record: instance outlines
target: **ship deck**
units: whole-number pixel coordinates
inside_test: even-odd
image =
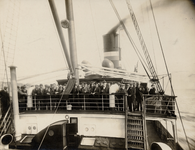
[[[56,111],[46,110],[27,110],[29,111],[20,112],[20,115],[27,114],[52,114],[56,113],[57,114],[79,114],[77,113],[82,114],[108,114],[121,115],[125,115],[125,112],[124,111],[112,110],[103,110],[105,111],[99,110],[59,110],[55,112]],[[166,114],[152,113],[146,113],[146,120],[165,120],[163,119],[169,120],[176,119],[176,116],[171,116]],[[136,111],[132,112],[127,112],[132,115],[135,114],[140,114],[143,112],[139,111]]]

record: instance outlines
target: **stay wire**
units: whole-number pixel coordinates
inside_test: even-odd
[[[92,17],[93,24],[95,35],[95,37],[97,45],[98,51],[100,62],[101,64],[101,57],[100,50],[97,37],[97,32],[95,26],[95,22],[93,18],[94,18],[93,15],[91,3],[91,0],[89,0],[90,9],[91,13],[91,17]]]
[[[155,53],[153,39],[151,29],[150,19],[149,14],[149,10],[147,9],[149,9],[146,5],[147,10],[146,8],[147,12],[147,16],[149,21],[149,25],[150,33],[151,36],[150,36],[152,44],[152,48],[154,56],[155,67],[156,69],[157,74],[158,74],[158,70],[157,65]],[[147,6],[147,3],[146,4]]]
[[[128,31],[127,30],[127,29],[120,17],[118,12],[112,0],[109,0],[112,7],[116,15],[122,26],[125,31],[125,33],[126,33],[128,38],[132,45],[140,61],[144,68],[147,69],[145,68],[147,67],[149,70],[148,66],[144,60],[138,49],[132,39]],[[145,64],[146,67],[145,67],[144,67],[144,63]],[[147,74],[148,76],[148,71]]]
[[[171,79],[168,68],[165,57],[162,45],[160,38],[159,32],[157,26],[155,17],[153,9],[151,0],[149,0],[150,2],[150,4],[151,8],[154,21],[156,30],[157,32],[159,42],[161,49],[161,50],[163,57],[166,68],[167,73],[169,78],[171,88],[173,95],[174,96],[175,96],[173,88]],[[191,150],[189,142],[187,136],[184,126],[181,116],[177,101],[175,100],[176,101],[176,105],[179,115],[182,126],[185,136],[189,149],[190,150]]]
[[[1,32],[2,34],[1,29],[0,27],[0,35],[2,40],[1,44],[2,42],[2,47],[1,48],[3,53],[4,61],[5,69],[5,73],[7,81],[7,86],[10,91],[10,89],[8,85],[8,79],[7,66],[5,58],[6,59],[5,57],[4,46],[3,38]]]

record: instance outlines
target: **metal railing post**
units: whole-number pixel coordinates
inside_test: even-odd
[[[128,144],[127,131],[127,120],[128,116],[127,105],[127,98],[125,95],[124,99],[125,109],[125,149],[128,150]]]
[[[102,96],[102,110],[104,110],[104,105],[103,98],[103,94]]]
[[[84,96],[84,110],[86,110],[85,101],[85,93]]]
[[[50,110],[52,110],[52,105],[51,98],[51,94],[50,96]]]
[[[123,95],[123,110],[124,112],[124,99],[125,101],[124,97],[126,97],[126,95]],[[126,108],[127,110],[127,107]]]
[[[34,99],[35,103],[35,110],[37,110],[36,103],[36,95]]]

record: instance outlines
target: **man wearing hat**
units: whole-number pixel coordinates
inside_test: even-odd
[[[149,94],[154,95],[155,95],[156,90],[154,86],[154,83],[153,85],[152,83],[151,88],[149,92]]]
[[[121,83],[120,86],[120,87],[117,93],[121,95],[117,95],[117,96],[116,104],[117,102],[116,106],[117,105],[120,111],[121,110],[123,109],[123,105],[124,101],[123,103],[124,99],[124,95],[127,94],[127,90],[125,88],[125,84]]]

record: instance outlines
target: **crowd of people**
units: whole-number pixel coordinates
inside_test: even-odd
[[[127,96],[128,105],[130,111],[136,111],[134,110],[140,111],[141,109],[142,94],[155,94],[155,89],[153,85],[150,91],[147,87],[141,86],[138,82],[124,84],[119,82],[111,82],[102,81],[98,82],[94,82],[86,83],[88,82],[83,82],[79,84],[75,84],[69,96],[64,95],[62,100],[66,99],[66,104],[71,104],[74,108],[78,109],[82,109],[84,105],[85,105],[87,109],[93,109],[91,108],[99,109],[103,107],[106,109],[113,109],[117,108],[122,109],[124,106],[124,102],[123,95]],[[43,84],[33,86],[27,85],[29,86],[25,86],[18,87],[18,94],[20,110],[32,109],[36,108],[43,109],[47,109],[48,105],[51,105],[49,100],[52,96],[53,99],[58,98],[58,101],[66,88],[66,84],[62,85],[58,85],[56,83],[52,84],[43,86]],[[85,97],[85,104],[82,103]],[[103,101],[104,104],[102,104],[102,97]],[[36,99],[36,102],[33,100]],[[59,106],[63,106],[62,104]]]

